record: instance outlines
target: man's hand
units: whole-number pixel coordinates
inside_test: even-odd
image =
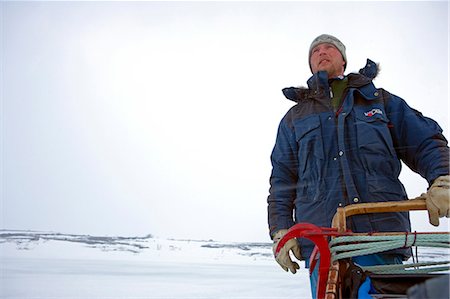
[[[296,239],[295,238],[290,240],[286,243],[275,257],[276,260],[281,267],[288,273],[288,269],[294,274],[297,272],[295,271],[301,267],[291,259],[289,252],[291,251],[298,260],[301,260],[301,253],[300,248]],[[273,248],[274,255],[279,242],[287,232],[287,229],[282,229],[276,233],[273,239],[274,243]]]
[[[450,175],[438,177],[433,183],[429,189],[426,195],[426,203],[429,216],[429,220],[432,225],[437,226],[439,225],[439,217],[450,217]]]

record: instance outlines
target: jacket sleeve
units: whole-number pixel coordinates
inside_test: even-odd
[[[270,179],[270,187],[268,199],[268,221],[271,239],[277,231],[281,229],[289,229],[294,223],[293,216],[294,206],[294,202],[296,195],[296,190],[298,167],[298,162],[297,157],[298,147],[295,138],[295,131],[289,126],[286,115],[282,120],[279,126],[275,145],[271,155],[272,171]]]
[[[443,136],[441,127],[432,119],[424,116],[418,111],[409,107],[405,101],[397,96],[386,93],[384,94],[388,94],[386,105],[386,111],[390,120],[390,124],[391,132],[395,148],[398,156],[409,168],[418,173],[427,180],[430,185],[439,176],[449,174],[449,149],[447,139]]]

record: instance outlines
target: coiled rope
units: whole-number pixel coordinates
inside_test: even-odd
[[[329,244],[333,262],[341,259],[378,253],[401,248],[409,248],[414,246],[442,248],[450,248],[450,237],[449,233],[434,233],[430,234],[413,232],[415,233],[409,233],[393,235],[362,235],[342,236],[333,238]],[[407,264],[374,266],[362,268],[374,273],[387,274],[412,273],[427,273],[441,271],[450,271],[450,261],[440,261],[438,262],[430,262]],[[449,265],[449,266],[442,267],[439,265]]]

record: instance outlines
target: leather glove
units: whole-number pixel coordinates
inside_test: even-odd
[[[299,264],[291,260],[290,254],[291,250],[293,254],[298,260],[301,260],[301,253],[300,248],[296,239],[295,238],[289,240],[282,248],[276,256],[275,254],[275,258],[279,265],[288,273],[288,268],[294,275],[296,272],[296,270],[300,268]],[[282,229],[276,233],[273,239],[274,243],[273,248],[274,255],[278,244],[283,237],[287,233],[288,229]]]
[[[426,195],[426,203],[429,217],[429,221],[432,225],[437,226],[439,225],[439,217],[450,217],[450,176],[448,175],[437,177],[429,189]]]

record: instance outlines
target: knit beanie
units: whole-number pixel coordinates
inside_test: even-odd
[[[326,34],[322,34],[314,39],[310,46],[309,53],[309,59],[308,59],[311,71],[312,71],[311,66],[310,60],[313,48],[320,44],[325,43],[329,43],[333,45],[338,49],[342,56],[345,63],[344,67],[344,71],[345,70],[347,63],[346,50],[345,46],[340,40],[335,37],[331,35]]]

